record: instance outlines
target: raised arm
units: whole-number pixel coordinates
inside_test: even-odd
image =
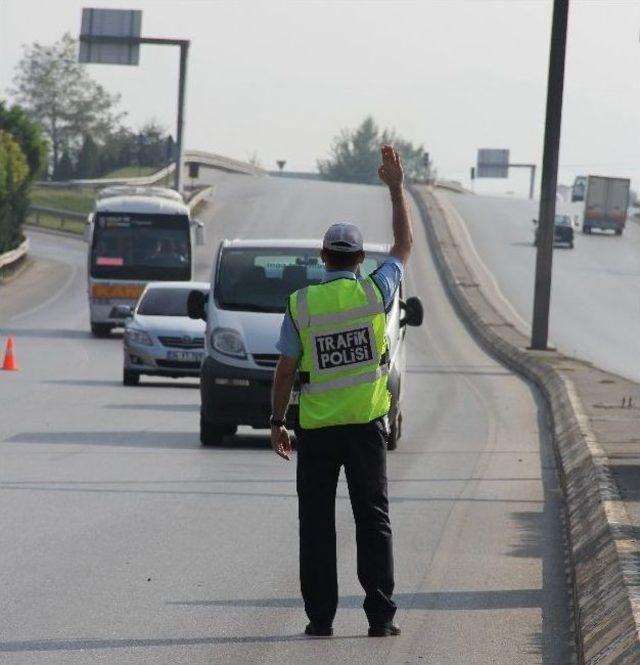
[[[392,146],[386,145],[382,147],[382,164],[379,168],[378,173],[381,180],[388,186],[392,204],[392,218],[394,241],[390,254],[396,257],[406,264],[410,254],[413,242],[412,223],[408,210],[403,188],[404,175],[401,160],[396,150]]]

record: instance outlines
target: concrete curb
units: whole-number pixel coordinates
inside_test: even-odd
[[[21,269],[21,266],[26,262],[29,248],[29,240],[25,239],[16,249],[0,254],[0,283],[7,281],[12,276]]]
[[[552,421],[554,445],[560,479],[565,497],[579,662],[588,665],[639,664],[640,660],[640,548],[623,502],[609,467],[609,460],[592,433],[569,374],[572,365],[586,365],[556,352],[533,352],[526,349],[527,340],[490,303],[466,264],[459,247],[451,235],[446,216],[433,195],[427,188],[410,188],[424,224],[433,256],[451,300],[472,334],[489,353],[536,385],[546,401]]]

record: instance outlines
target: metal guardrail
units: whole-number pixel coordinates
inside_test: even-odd
[[[244,162],[212,153],[201,151],[190,150],[184,152],[184,163],[197,163],[204,167],[217,169],[233,173],[240,173],[252,175],[268,175],[268,171],[254,165]]]
[[[29,209],[27,224],[38,226],[44,226],[41,222],[41,217],[47,216],[57,218],[60,222],[59,230],[65,231],[65,224],[69,221],[82,222],[86,222],[88,215],[87,213],[81,213],[53,208],[32,205]]]
[[[196,206],[200,203],[215,190],[215,186],[208,186],[201,189],[194,194],[188,199],[187,204],[190,211],[194,210]]]
[[[114,178],[78,179],[63,181],[39,181],[38,186],[53,188],[64,188],[75,187],[96,188],[119,185],[134,185],[143,186],[152,185],[164,179],[175,171],[175,163],[172,163],[149,176]],[[206,168],[211,168],[233,173],[238,173],[252,175],[268,175],[267,171],[251,164],[212,153],[191,150],[185,152],[183,158],[185,164],[194,163]]]
[[[65,181],[42,181],[37,183],[39,186],[51,188],[79,188],[83,187],[88,188],[99,188],[108,186],[123,185],[136,185],[141,186],[152,185],[165,178],[175,170],[175,164],[173,163],[147,176],[112,178],[82,179],[76,179]]]

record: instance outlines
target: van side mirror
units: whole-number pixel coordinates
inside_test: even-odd
[[[195,224],[195,237],[197,246],[204,246],[206,241],[206,236],[204,224],[198,220],[194,220]]]
[[[413,327],[422,325],[424,316],[424,310],[422,302],[419,297],[410,297],[405,302],[401,301],[400,304],[401,311],[404,313],[404,317],[400,320],[400,326],[411,326]]]
[[[200,290],[192,290],[189,294],[187,300],[187,313],[190,318],[196,320],[200,319],[206,322],[206,311],[205,307],[206,301],[206,296]]]

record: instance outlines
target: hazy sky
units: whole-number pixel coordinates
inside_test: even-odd
[[[333,136],[343,127],[353,127],[371,113],[381,126],[395,127],[400,134],[430,151],[441,175],[466,181],[478,147],[510,148],[512,161],[541,163],[551,8],[549,0],[392,0],[323,1],[297,0],[98,0],[0,0],[0,97],[6,96],[23,43],[52,43],[66,31],[78,34],[82,6],[143,9],[142,35],[191,39],[187,101],[186,146],[244,159],[255,154],[265,168],[275,168],[275,159],[287,159],[287,169],[312,170],[318,157],[326,155]],[[572,0],[570,11],[560,181],[569,184],[575,175],[589,172],[633,177],[635,187],[640,186],[640,0]],[[108,89],[122,94],[121,108],[129,113],[128,122],[134,127],[153,117],[174,132],[178,50],[170,47],[143,46],[140,67],[89,65],[91,74]],[[508,181],[478,181],[478,191],[527,191],[527,176],[524,172]]]

